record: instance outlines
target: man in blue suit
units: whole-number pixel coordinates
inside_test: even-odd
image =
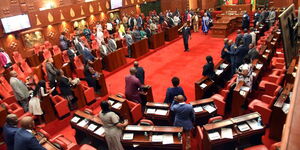
[[[18,131],[17,124],[17,116],[14,114],[11,114],[7,115],[6,119],[6,123],[3,127],[3,134],[4,140],[7,146],[7,150],[14,150],[14,139],[17,129]]]
[[[182,35],[184,43],[184,48],[185,48],[184,52],[188,52],[189,50],[188,40],[191,39],[191,35],[190,28],[189,24],[185,24],[182,28],[179,29],[179,32],[181,30],[182,31]]]
[[[43,143],[44,140],[40,140],[43,142],[38,143],[40,142],[36,139],[32,131],[32,130],[34,127],[34,121],[32,117],[27,116],[23,118],[22,119],[20,122],[21,128],[17,130],[14,140],[14,150],[46,150],[40,143]]]
[[[172,101],[171,109],[174,113],[175,115],[174,126],[183,127],[183,128],[185,131],[189,131],[193,129],[194,128],[193,123],[195,119],[195,115],[194,110],[192,105],[188,104],[185,103],[185,99],[183,95],[179,95],[175,97],[173,103]]]

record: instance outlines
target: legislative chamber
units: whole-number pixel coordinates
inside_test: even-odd
[[[132,0],[0,0],[0,150],[176,150],[299,150],[299,116],[300,100],[299,25],[299,0]]]

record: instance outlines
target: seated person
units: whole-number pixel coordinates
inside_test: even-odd
[[[236,83],[238,84],[241,80],[242,82],[243,80],[244,84],[243,86],[246,86],[250,88],[251,91],[253,82],[253,77],[252,73],[249,73],[250,67],[249,65],[241,65],[243,66],[239,68],[238,76],[237,79]]]
[[[207,56],[206,58],[207,64],[204,65],[202,75],[207,77],[211,79],[214,79],[216,76],[214,67],[213,58],[211,56]]]
[[[100,48],[100,52],[102,56],[106,56],[111,52],[109,48],[108,48],[106,43],[103,41],[102,42]]]
[[[186,102],[186,97],[182,88],[182,87],[179,86],[180,82],[180,79],[177,77],[173,77],[172,80],[172,84],[173,86],[168,88],[166,94],[166,96],[164,102],[165,103],[171,104],[173,101],[175,96],[182,95],[184,96]]]
[[[138,26],[134,26],[134,31],[133,29],[132,34],[134,38],[134,42],[140,41],[141,39],[141,34],[137,27]]]
[[[144,29],[145,28],[141,27],[139,28],[141,36],[142,39],[147,38],[147,34]]]
[[[86,64],[84,68],[84,71],[85,79],[87,82],[89,87],[93,87],[95,92],[99,94],[100,92],[101,87],[99,83],[98,84],[98,80],[99,80],[101,75],[92,68],[94,67],[92,67],[87,64]]]
[[[83,51],[82,49],[83,60],[84,58],[84,63],[93,63],[91,62],[95,61],[95,57],[93,56],[91,52],[87,46],[88,45],[85,45]]]
[[[16,133],[19,128],[18,127],[18,119],[17,115],[13,114],[8,114],[6,118],[6,123],[3,127],[3,137],[6,144],[7,150],[14,150],[14,138]]]

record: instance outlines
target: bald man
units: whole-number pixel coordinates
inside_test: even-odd
[[[143,85],[144,83],[145,77],[145,73],[143,68],[139,66],[139,65],[138,61],[135,61],[134,64],[134,68],[135,68],[137,72],[136,71],[136,76]]]
[[[7,115],[6,119],[6,123],[3,127],[3,134],[4,140],[7,146],[7,150],[14,150],[14,139],[17,129],[18,131],[17,125],[18,121],[17,121],[18,119],[16,115],[14,114],[10,114],[8,115]]]
[[[23,108],[26,113],[28,110],[29,92],[28,88],[25,83],[17,78],[18,74],[17,75],[16,71],[11,71],[10,74],[11,78],[10,79],[10,84],[13,90],[14,94],[14,95],[16,98],[16,99]]]
[[[125,93],[126,99],[139,103],[143,102],[141,100],[141,99],[139,91],[139,87],[140,89],[142,85],[138,78],[136,76],[136,68],[132,67],[131,69],[130,67],[130,75],[127,75],[125,78]]]
[[[33,129],[35,125],[34,126],[34,121],[32,117],[26,116],[21,119],[20,124],[21,128],[17,130],[16,135],[15,133],[14,144],[14,150],[47,150],[41,146],[39,142],[33,134],[32,129]]]
[[[185,131],[189,131],[193,129],[194,128],[193,123],[195,119],[195,115],[194,110],[192,105],[188,104],[185,103],[185,98],[183,95],[179,95],[175,97],[173,103],[172,101],[171,109],[174,113],[175,115],[174,126],[183,127],[183,128]]]

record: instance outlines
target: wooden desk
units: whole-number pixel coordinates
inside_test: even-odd
[[[179,27],[178,29],[178,26],[174,26],[176,27],[168,28],[164,31],[165,33],[165,41],[171,41],[175,39],[179,36],[178,31]]]
[[[222,15],[222,17],[216,21],[215,20],[214,25],[211,29],[213,38],[214,37],[220,38],[224,38],[226,37],[233,32],[239,27],[240,21],[242,16],[238,15]]]
[[[284,105],[289,104],[290,104],[290,98],[289,100],[290,92],[292,92],[293,86],[293,84],[289,84],[289,82],[284,88],[280,95],[275,102],[272,108],[272,111],[270,119],[270,132],[269,137],[277,141],[281,141],[282,134],[284,123],[285,125],[287,114],[283,110]]]
[[[223,5],[221,8],[223,12],[227,12],[232,11],[233,13],[233,11],[237,13],[244,13],[242,12],[247,11],[248,13],[248,15],[251,11],[251,4],[240,4],[236,5]]]
[[[170,125],[170,117],[171,113],[170,109],[170,105],[165,103],[161,103],[147,102],[145,107],[144,116],[145,117],[150,120],[154,122],[155,125]],[[166,111],[166,114],[159,114],[159,113],[161,110]]]
[[[122,48],[120,49],[119,49],[103,57],[103,61],[105,65],[106,66],[104,66],[106,70],[111,71],[109,72],[113,71],[122,66],[125,64],[126,64],[126,59],[123,53],[123,50],[121,50],[126,48]]]
[[[209,119],[214,116],[217,112],[217,109],[215,105],[214,104],[214,100],[211,98],[206,98],[208,99],[203,99],[190,102],[190,103],[193,107],[195,112],[195,116],[196,124],[198,125],[202,125],[207,124]],[[211,112],[209,112],[204,108],[208,105],[209,105],[214,108],[215,108],[215,110]]]
[[[286,76],[286,82],[292,84],[294,84],[295,79],[297,70],[298,68],[298,61],[299,57],[296,57],[295,59],[294,57],[290,64],[289,68],[287,69]]]
[[[53,104],[49,96],[45,96],[47,97],[42,97],[41,106],[42,109],[44,114],[43,114],[45,121],[45,123],[48,123],[52,121],[57,119],[54,109]]]
[[[118,113],[119,116],[123,119],[127,119],[129,123],[132,123],[132,120],[129,106],[126,99],[125,98],[121,98],[115,95],[112,95],[108,97],[108,101],[112,107],[111,108],[114,112]]]
[[[235,147],[244,148],[243,146],[247,145],[248,146],[255,145],[259,144],[261,139],[260,137],[264,134],[265,130],[263,125],[258,129],[252,129],[252,128],[247,121],[254,121],[258,122],[260,117],[260,114],[256,112],[248,114],[242,116],[234,117],[236,118],[231,118],[218,122],[204,125],[203,127],[204,141],[204,150],[219,150],[224,149],[225,146],[227,150],[235,149]],[[232,139],[228,138],[222,138],[221,132],[222,128],[231,128],[233,137]],[[217,139],[213,140],[210,139],[208,135],[212,133],[216,133],[220,135],[221,137]],[[243,124],[247,124],[249,128],[248,130],[242,131],[238,127]]]
[[[73,92],[75,97],[77,98],[77,103],[78,109],[85,107],[87,103],[86,102],[84,92],[84,90],[82,86],[82,83],[80,83],[73,88],[72,89]]]
[[[100,96],[105,96],[109,93],[108,92],[106,84],[105,77],[103,73],[99,73],[100,75],[100,77],[97,81],[98,83],[101,87],[100,92]]]
[[[164,126],[144,126],[128,125],[124,130],[124,134],[129,133],[133,133],[134,135],[133,139],[131,140],[126,140],[122,139],[122,143],[125,148],[129,148],[140,149],[146,148],[171,149],[183,149],[183,145],[185,145],[185,141],[182,137],[184,136],[183,129],[182,127]],[[153,142],[152,140],[155,135],[163,135],[165,134],[169,134],[173,135],[173,144],[164,145],[162,142]],[[138,147],[133,148],[133,145],[136,145],[137,143]]]
[[[155,49],[159,47],[164,45],[165,43],[165,33],[163,32],[159,32],[161,33],[153,34],[149,39],[149,48],[151,49]]]
[[[136,58],[140,57],[149,52],[148,39],[146,38],[144,39],[143,39],[132,44],[131,49],[132,53],[132,57],[135,58]]]

